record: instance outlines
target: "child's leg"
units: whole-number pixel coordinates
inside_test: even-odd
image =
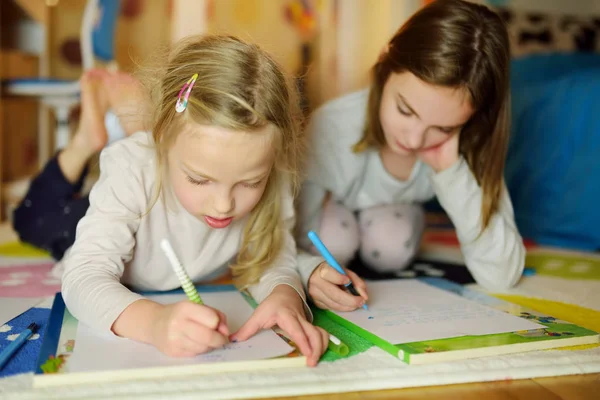
[[[320,231],[318,232],[319,236],[325,245],[340,264],[344,266],[353,258],[359,246],[359,233],[358,224],[356,218],[351,211],[342,205],[332,200],[327,202],[322,212]],[[315,248],[314,253],[318,254]]]
[[[85,170],[78,181],[74,183],[69,182],[62,173],[58,163],[57,157],[53,157],[46,165],[44,169],[32,182],[25,198],[15,210],[13,214],[13,227],[22,241],[44,249],[50,252],[55,259],[60,260],[67,249],[73,244],[75,237],[75,230],[78,222],[85,214],[89,205],[88,197],[76,198],[81,188],[85,174]]]
[[[77,198],[86,174],[86,166],[91,156],[106,144],[107,136],[103,118],[107,108],[107,104],[98,85],[99,79],[93,72],[82,76],[82,112],[79,129],[67,147],[49,162],[44,169],[32,182],[24,199],[13,214],[13,225],[21,240],[50,251],[56,259],[61,259],[65,251],[74,241],[77,223],[85,214],[89,205],[88,198]]]
[[[105,115],[108,110],[108,102],[106,96],[106,92],[102,86],[102,77],[106,72],[99,70],[92,70],[84,74],[81,79],[81,105],[82,111],[78,129],[71,141],[58,155],[58,163],[63,175],[69,182],[74,183],[79,180],[90,158],[107,144],[108,136],[104,121]]]
[[[389,272],[406,268],[419,250],[422,235],[424,228],[424,213],[420,205],[404,204],[397,204],[376,207],[362,211],[359,216],[359,222],[361,237],[361,243],[360,252],[362,260],[375,270],[382,272]]]

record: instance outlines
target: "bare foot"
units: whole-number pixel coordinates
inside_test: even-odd
[[[90,156],[94,153],[100,151],[107,143],[108,137],[104,122],[104,116],[108,109],[108,100],[105,89],[102,84],[102,77],[105,72],[98,70],[91,70],[83,75],[81,79],[81,104],[82,110],[79,128],[73,139],[71,144],[81,152]]]
[[[129,73],[119,71],[108,73],[103,77],[103,81],[107,96],[108,106],[117,116],[128,136],[136,132],[144,129],[144,122],[148,114],[149,109],[148,102],[141,83]]]
[[[77,182],[89,160],[94,154],[102,149],[108,141],[108,137],[104,122],[104,117],[108,107],[108,101],[105,95],[101,77],[104,72],[100,70],[93,70],[85,73],[80,80],[81,90],[81,106],[82,110],[78,129],[75,135],[67,146],[58,154],[58,163],[65,179],[72,183]]]

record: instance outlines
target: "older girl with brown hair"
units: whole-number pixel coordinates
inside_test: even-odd
[[[299,242],[306,250],[315,252],[306,236],[308,231],[315,230],[340,263],[347,263],[358,251],[365,263],[375,270],[388,272],[405,268],[418,251],[425,218],[420,205],[436,196],[455,226],[466,264],[478,283],[488,288],[502,288],[514,285],[522,274],[525,254],[523,243],[514,221],[512,205],[503,180],[503,175],[509,132],[509,41],[507,31],[500,17],[486,7],[461,0],[439,0],[431,3],[412,16],[391,39],[372,70],[372,83],[369,89],[350,94],[330,102],[315,112],[309,128],[311,144],[307,166],[308,174],[300,195]],[[360,307],[368,297],[364,282],[351,271],[344,277],[320,259],[314,258],[301,272],[313,299],[319,307],[347,311]],[[362,296],[352,296],[340,287],[351,279]]]

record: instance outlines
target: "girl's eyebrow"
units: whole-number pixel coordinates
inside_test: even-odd
[[[271,171],[266,172],[259,175],[248,179],[244,179],[243,181],[245,182],[254,181],[260,181],[266,177],[269,173]]]

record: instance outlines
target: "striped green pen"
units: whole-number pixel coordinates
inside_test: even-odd
[[[334,352],[343,357],[347,356],[349,353],[349,347],[343,342],[338,338],[332,334],[329,334],[329,338],[328,349]]]
[[[181,286],[187,296],[189,300],[197,304],[203,305],[204,304],[193,283],[186,272],[183,266],[176,255],[170,243],[167,239],[163,239],[160,244],[161,247],[166,256],[174,270],[181,284]]]

